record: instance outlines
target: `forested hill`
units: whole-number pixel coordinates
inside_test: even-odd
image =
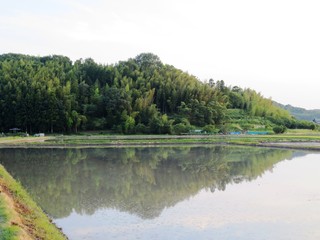
[[[78,60],[73,63],[67,56],[51,56],[39,57],[16,54],[5,54],[0,56],[0,132],[7,132],[12,128],[16,127],[30,133],[39,132],[76,132],[80,130],[111,130],[124,133],[181,133],[195,126],[199,127],[220,128],[229,124],[232,119],[231,109],[236,110],[240,115],[261,117],[273,124],[278,124],[294,127],[297,123],[288,112],[272,104],[272,100],[264,98],[253,90],[227,86],[223,81],[216,81],[210,80],[204,84],[195,77],[172,66],[163,64],[156,55],[149,53],[143,53],[134,58],[111,65],[103,65],[95,63],[92,59]]]

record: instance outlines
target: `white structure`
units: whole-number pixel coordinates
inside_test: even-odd
[[[33,135],[35,136],[33,137],[44,137],[46,135],[43,133],[38,133]]]

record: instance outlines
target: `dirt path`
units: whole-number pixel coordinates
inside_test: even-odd
[[[0,144],[10,144],[8,145],[15,144],[20,144],[26,142],[44,142],[46,140],[50,139],[50,137],[34,137],[14,138],[8,138],[4,137],[6,138],[0,138]]]

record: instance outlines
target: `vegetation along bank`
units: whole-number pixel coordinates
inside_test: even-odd
[[[52,239],[58,240],[61,239],[67,239],[35,203],[21,185],[12,178],[2,165],[0,165],[0,240],[22,240],[45,239],[43,240]]]

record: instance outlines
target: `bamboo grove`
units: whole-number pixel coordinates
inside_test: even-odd
[[[223,80],[202,82],[195,77],[172,66],[162,63],[156,55],[149,53],[143,53],[134,58],[111,65],[98,64],[91,59],[82,59],[72,62],[68,57],[55,55],[51,56],[39,57],[17,54],[5,54],[0,56],[0,132],[7,132],[12,128],[17,127],[29,133],[42,132],[77,132],[81,130],[107,130],[123,133],[157,133],[162,134],[181,133],[195,126],[200,127],[211,126],[218,129],[230,121],[229,109],[237,109],[249,116],[258,116],[267,119],[274,124],[286,125],[288,127],[297,127],[298,121],[292,118],[288,112],[273,105],[271,100],[264,97],[252,90],[226,86]]]

